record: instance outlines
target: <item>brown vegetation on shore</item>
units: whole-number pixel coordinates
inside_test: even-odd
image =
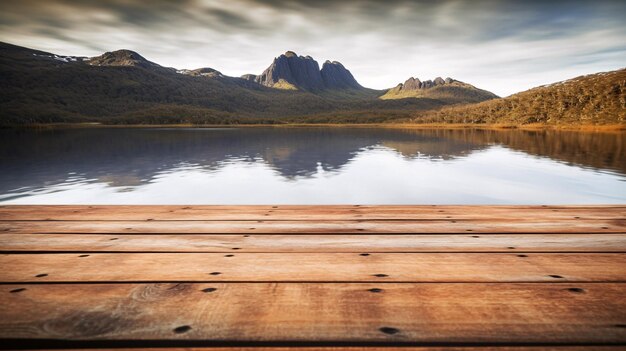
[[[416,112],[409,122],[416,123],[427,123],[500,124],[521,125],[534,124],[557,125],[581,125],[612,124],[617,125],[626,123],[626,68],[615,71],[607,72],[578,77],[573,79],[539,87],[500,99],[491,100],[475,104],[447,107],[434,111],[424,111]]]

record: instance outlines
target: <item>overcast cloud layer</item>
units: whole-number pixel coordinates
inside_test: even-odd
[[[0,3],[0,40],[11,43],[60,54],[91,56],[123,48],[137,51],[148,59],[165,66],[180,68],[212,67],[227,75],[238,76],[247,73],[259,74],[281,53],[291,49],[301,55],[312,55],[320,64],[327,59],[341,61],[363,86],[380,89],[392,87],[412,76],[422,79],[450,76],[504,96],[536,86],[584,74],[626,67],[626,1],[487,1],[387,1],[189,0],[180,1],[100,0],[63,1],[47,0],[5,0]]]

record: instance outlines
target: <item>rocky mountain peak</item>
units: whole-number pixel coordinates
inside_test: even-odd
[[[421,85],[421,81],[417,78],[410,77],[403,85],[404,89],[411,90],[415,90],[419,89]]]
[[[291,89],[296,89],[315,92],[327,89],[362,89],[348,70],[340,63],[336,61],[326,61],[321,70],[318,63],[310,56],[298,56],[294,51],[287,51],[286,53],[274,59],[273,63],[260,75],[254,78],[257,83],[270,87],[279,88],[289,87]]]
[[[332,62],[327,60],[323,65],[321,72],[322,79],[326,88],[329,89],[361,89],[363,88],[356,80],[350,72],[340,62],[334,61]]]
[[[399,84],[397,88],[402,91],[413,91],[423,89],[429,89],[438,86],[450,85],[463,86],[468,85],[464,83],[453,79],[449,77],[445,79],[441,77],[437,77],[433,80],[429,80],[421,81],[417,78],[411,77],[403,83]]]
[[[478,102],[498,97],[495,94],[475,87],[474,86],[448,77],[444,79],[441,77],[437,77],[432,80],[421,80],[415,77],[411,77],[403,83],[398,84],[397,86],[388,90],[385,94],[379,98],[384,99],[422,98],[424,97],[439,99],[455,103],[460,102]]]
[[[256,77],[255,81],[260,84],[270,87],[277,87],[286,86],[295,87],[302,90],[311,91],[316,91],[323,90],[324,87],[320,72],[318,63],[310,57],[297,56],[293,51],[287,51],[286,53],[274,59],[273,63],[260,75]]]
[[[133,66],[147,68],[162,67],[157,64],[149,61],[139,54],[130,50],[119,50],[111,52],[107,52],[100,56],[93,57],[88,60],[88,64],[96,66]]]

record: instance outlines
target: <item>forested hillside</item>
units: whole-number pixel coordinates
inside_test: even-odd
[[[502,124],[529,124],[533,123],[557,125],[561,124],[617,124],[626,123],[626,68],[615,71],[593,74],[579,77],[561,82],[535,88],[504,98],[486,101],[481,103],[450,107],[446,107],[436,111],[416,112],[410,121],[421,123],[479,123]]]

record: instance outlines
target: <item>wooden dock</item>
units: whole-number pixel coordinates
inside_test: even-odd
[[[235,348],[257,350],[306,346],[310,349],[337,350],[367,348],[371,350],[428,350],[481,348],[500,349],[603,349],[618,350],[626,348],[626,206],[134,206],[0,206],[0,348],[198,348],[220,350]]]

